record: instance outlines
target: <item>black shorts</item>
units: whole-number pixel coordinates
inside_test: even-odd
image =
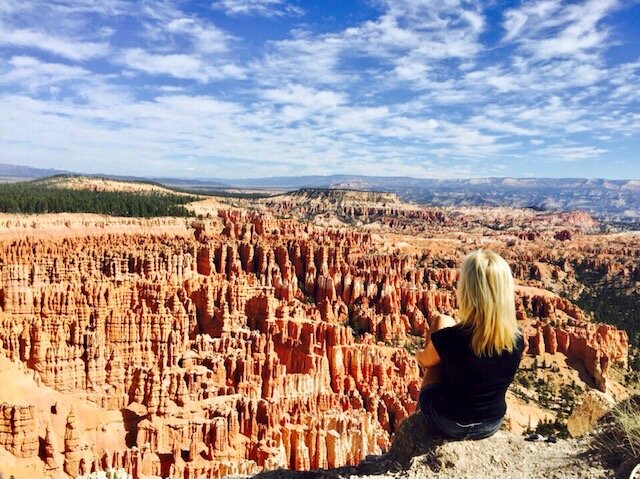
[[[502,423],[503,418],[490,421],[466,422],[460,422],[448,419],[437,412],[433,406],[434,398],[440,384],[432,384],[426,386],[421,390],[419,398],[419,405],[422,413],[432,420],[433,424],[441,431],[444,436],[453,439],[482,439],[492,435],[499,430]]]

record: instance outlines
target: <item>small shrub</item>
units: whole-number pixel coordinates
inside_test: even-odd
[[[595,438],[594,445],[595,449],[602,453],[606,462],[613,468],[618,470],[621,474],[627,473],[640,462],[640,396],[636,396],[619,404],[606,417],[605,423],[600,432]]]
[[[616,407],[613,411],[615,421],[619,428],[622,438],[622,445],[626,444],[629,454],[636,458],[640,458],[640,409],[637,404],[630,401]]]
[[[537,425],[535,431],[537,433],[546,436],[555,435],[560,438],[568,438],[569,436],[568,430],[565,422],[564,422],[559,419],[553,421],[541,420]]]

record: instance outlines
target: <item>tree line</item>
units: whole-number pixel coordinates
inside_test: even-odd
[[[183,205],[197,199],[191,196],[154,192],[117,192],[78,190],[58,188],[40,184],[26,183],[18,183],[0,184],[0,212],[9,213],[41,214],[46,213],[91,213],[130,217],[183,216],[188,216],[192,215]]]

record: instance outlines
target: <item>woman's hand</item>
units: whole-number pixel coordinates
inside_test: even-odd
[[[417,351],[415,355],[416,360],[421,367],[432,367],[440,363],[441,359],[430,339],[431,334],[445,328],[454,326],[458,323],[453,317],[440,313],[436,313],[429,329],[427,336],[427,342],[425,348]]]

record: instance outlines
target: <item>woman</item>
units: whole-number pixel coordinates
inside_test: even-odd
[[[426,368],[419,400],[420,410],[432,418],[434,423],[446,437],[457,439],[481,439],[492,435],[499,429],[506,411],[505,394],[516,373],[523,349],[523,340],[516,321],[513,279],[509,265],[503,258],[493,251],[481,249],[468,255],[462,264],[456,292],[459,310],[459,322],[447,315],[439,315],[431,326],[430,336],[424,349],[415,354],[419,365]]]

